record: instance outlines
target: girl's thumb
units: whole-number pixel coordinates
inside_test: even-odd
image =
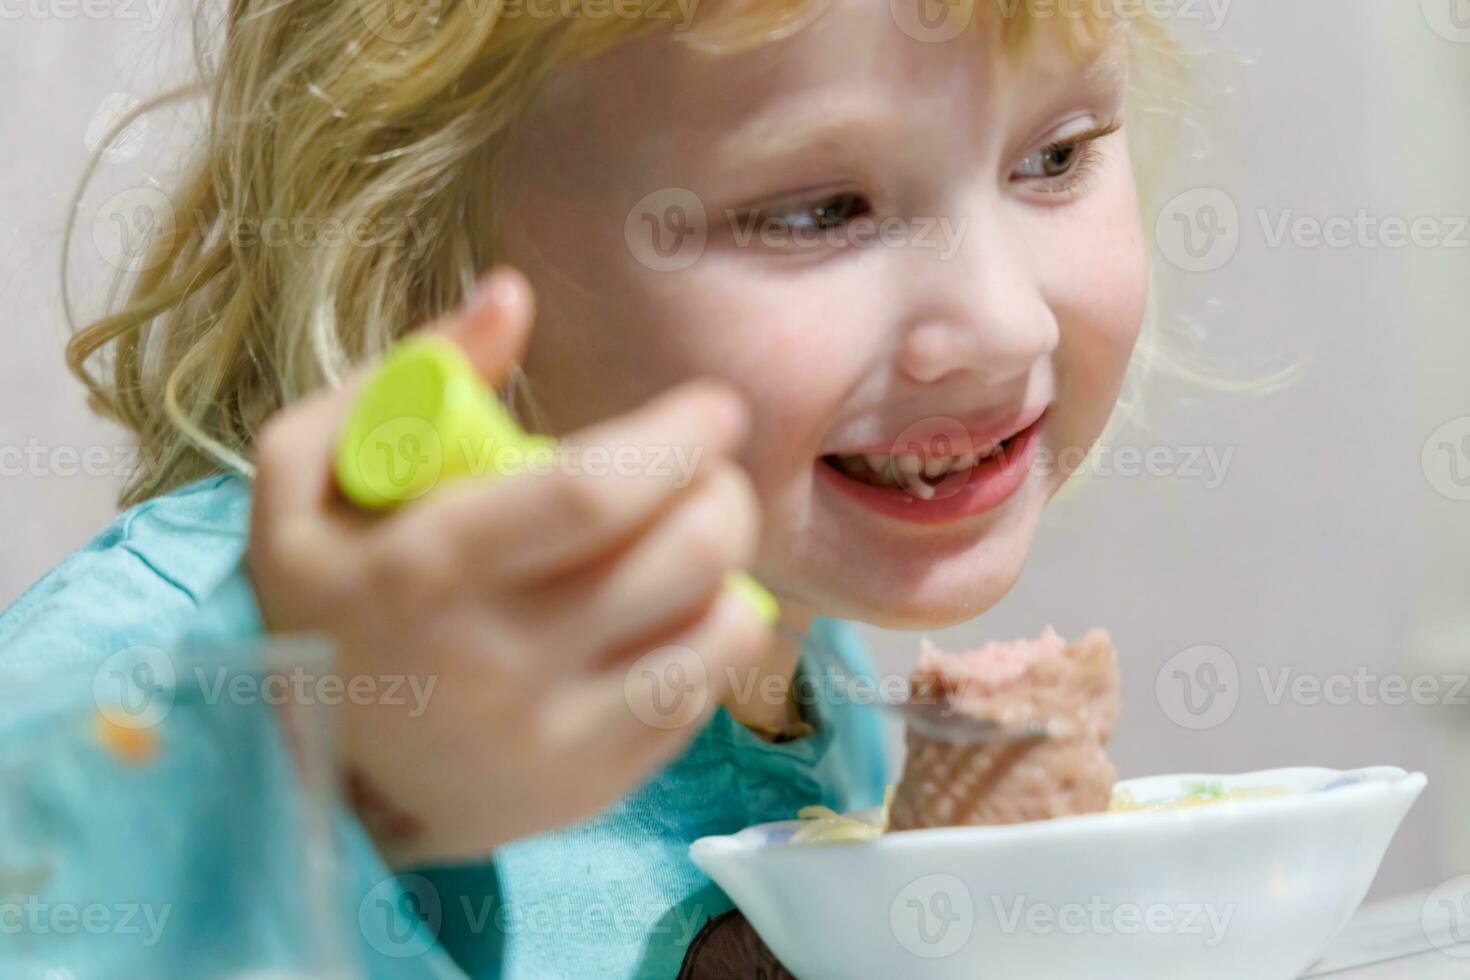
[[[511,366],[520,359],[533,322],[534,298],[530,284],[522,273],[510,266],[499,266],[480,279],[474,293],[459,312],[447,318],[441,331],[461,347],[482,377],[492,386],[500,384]]]

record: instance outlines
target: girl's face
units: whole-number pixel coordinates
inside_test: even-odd
[[[788,39],[737,53],[709,54],[665,36],[630,43],[559,79],[534,107],[509,159],[503,218],[504,259],[526,271],[538,293],[539,314],[525,366],[536,402],[557,432],[629,410],[671,384],[704,374],[725,378],[747,393],[755,424],[742,456],[763,504],[763,543],[755,572],[792,608],[897,627],[938,627],[973,617],[995,603],[1017,578],[1044,504],[1094,440],[1110,415],[1144,313],[1147,270],[1121,113],[1123,62],[1114,56],[1082,65],[1040,31],[1037,45],[1008,62],[993,23],[941,44],[915,40],[894,24],[887,0],[838,0],[818,21]],[[916,464],[932,463],[927,479],[903,473]]]

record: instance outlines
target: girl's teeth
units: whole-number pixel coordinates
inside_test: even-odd
[[[924,500],[933,499],[936,489],[925,482],[938,480],[951,473],[960,473],[996,456],[1003,449],[1003,443],[997,443],[977,451],[957,456],[942,456],[926,458],[917,454],[882,455],[877,454],[846,455],[837,457],[836,462],[840,469],[850,477],[885,487],[900,486]]]
[[[935,496],[936,488],[915,475],[907,475],[904,481],[904,489],[921,500],[930,500]]]

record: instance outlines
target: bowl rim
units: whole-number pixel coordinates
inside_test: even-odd
[[[1408,771],[1396,766],[1371,766],[1342,770],[1307,765],[1234,773],[1175,773],[1136,777],[1117,782],[1115,789],[1146,781],[1176,779],[1180,781],[1245,780],[1257,783],[1291,774],[1295,778],[1360,776],[1361,782],[1337,787],[1230,801],[1228,805],[1213,805],[1170,810],[1110,812],[1104,811],[1007,825],[928,828],[889,832],[871,840],[823,842],[819,845],[793,843],[789,839],[770,841],[772,829],[798,826],[804,821],[793,819],[756,824],[730,835],[712,835],[697,839],[688,847],[691,858],[701,855],[747,853],[821,853],[855,847],[876,847],[895,852],[941,844],[995,845],[1023,840],[1042,842],[1057,837],[1089,832],[1113,836],[1135,836],[1143,832],[1165,833],[1192,826],[1204,828],[1272,818],[1288,811],[1307,814],[1353,807],[1369,801],[1404,796],[1412,803],[1428,782],[1422,771]],[[852,815],[875,812],[877,808],[852,811]]]

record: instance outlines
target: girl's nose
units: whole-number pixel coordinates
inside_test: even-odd
[[[899,369],[914,383],[932,384],[966,372],[992,385],[1027,377],[1038,361],[1051,355],[1059,343],[1059,326],[1023,246],[991,238],[987,247],[963,239],[953,255],[910,255],[908,283],[912,296],[899,354]]]

